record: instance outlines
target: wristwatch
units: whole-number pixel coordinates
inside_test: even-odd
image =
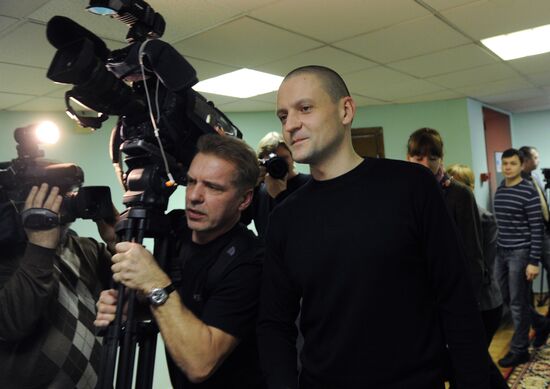
[[[170,284],[164,288],[153,288],[149,294],[147,296],[148,299],[150,304],[154,306],[159,306],[165,303],[169,296],[169,294],[175,290],[175,286],[172,284]]]

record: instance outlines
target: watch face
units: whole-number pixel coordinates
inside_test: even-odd
[[[151,292],[149,296],[150,303],[154,305],[158,305],[162,304],[166,301],[167,297],[167,295],[164,289],[160,288],[156,288],[151,291]]]

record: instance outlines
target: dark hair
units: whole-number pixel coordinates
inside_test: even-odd
[[[536,150],[536,148],[531,146],[523,146],[518,150],[520,155],[523,159],[524,160],[529,160],[533,158],[533,150]]]
[[[524,161],[524,159],[519,150],[513,148],[509,148],[502,153],[501,160],[505,158],[509,158],[514,156],[518,156],[519,159],[522,164]]]
[[[325,91],[330,97],[333,102],[337,102],[343,97],[351,96],[351,95],[342,77],[335,71],[327,67],[316,65],[307,65],[295,69],[288,73],[284,79],[283,82],[292,77],[301,74],[312,74],[319,78]]]
[[[245,191],[253,188],[256,184],[260,171],[257,159],[253,149],[243,141],[237,138],[226,136],[222,136],[215,134],[205,134],[198,139],[197,148],[199,153],[212,155],[232,163],[235,167],[236,173],[234,179],[234,183],[240,190]]]
[[[415,131],[410,135],[407,145],[407,152],[409,156],[434,156],[439,158],[443,158],[443,142],[441,137],[437,130],[425,127],[426,128],[421,128]]]

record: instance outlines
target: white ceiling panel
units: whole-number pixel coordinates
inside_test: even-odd
[[[2,0],[0,3],[0,14],[17,18],[25,17],[49,1],[50,0],[22,0],[12,1]]]
[[[389,101],[394,101],[408,97],[431,93],[442,91],[442,87],[423,80],[413,79],[414,80],[407,81],[397,84],[392,84],[377,88],[371,87],[368,90],[369,95],[378,99]]]
[[[346,75],[344,78],[351,92],[355,92],[368,97],[377,98],[370,92],[374,90],[381,90],[395,84],[400,84],[416,80],[415,78],[384,67],[376,67]]]
[[[498,62],[496,58],[485,51],[475,44],[469,44],[450,49],[401,61],[388,64],[388,66],[403,72],[419,77],[428,77],[457,71]]]
[[[550,86],[550,71],[546,71],[548,72],[536,73],[538,74],[532,74],[527,77],[530,81],[536,85],[542,86],[545,87]]]
[[[538,97],[534,98],[523,99],[517,100],[509,100],[505,102],[498,103],[498,107],[501,109],[512,112],[527,112],[545,110],[550,110],[550,99],[547,97],[542,98]]]
[[[457,7],[486,0],[423,0],[424,3],[435,9],[439,11],[443,10]]]
[[[282,60],[259,66],[256,69],[278,75],[284,76],[289,72],[297,67],[314,64],[330,67],[341,74],[345,74],[356,71],[376,66],[377,64],[346,52],[329,46],[323,47],[307,51]]]
[[[370,98],[355,94],[352,93],[352,96],[357,106],[364,106],[379,105],[386,104],[389,102],[383,100]]]
[[[53,82],[46,78],[46,70],[43,69],[0,63],[0,92],[6,92],[36,95],[42,95],[57,89],[58,88]]]
[[[65,107],[64,100],[59,98],[43,97],[39,97],[17,105],[13,106],[8,109],[10,111],[33,111],[38,112],[42,111],[47,112],[64,110]]]
[[[22,103],[30,100],[34,99],[34,96],[4,93],[0,93],[0,110],[5,110],[5,109]]]
[[[511,99],[514,100],[521,100],[544,97],[545,94],[543,90],[536,88],[529,88],[522,90],[518,90],[511,93],[500,94],[488,95],[481,96],[483,100],[489,103],[498,103],[505,102]]]
[[[524,74],[528,74],[545,72],[550,70],[550,53],[547,53],[539,55],[527,57],[509,61],[508,62],[511,66]]]
[[[470,42],[466,38],[433,16],[429,16],[403,23],[346,40],[334,43],[335,46],[363,56],[374,61],[386,63],[417,56],[464,44]]]
[[[0,34],[4,33],[5,31],[6,30],[15,25],[19,20],[15,18],[4,16],[0,16]]]
[[[242,99],[241,101],[237,101],[225,104],[219,106],[221,110],[226,110],[229,112],[250,112],[255,111],[259,112],[264,111],[271,111],[275,112],[275,104],[270,104],[265,102],[250,100],[246,101]]]
[[[454,8],[441,12],[448,20],[456,25],[463,31],[475,39],[479,40],[497,35],[503,34],[543,25],[548,24],[550,19],[550,1],[546,0],[484,0],[460,7]]]
[[[487,65],[453,73],[428,78],[428,80],[445,87],[453,89],[473,85],[478,85],[492,81],[496,81],[516,77],[517,73],[509,67],[503,64],[498,63],[498,64]]]
[[[256,101],[260,101],[265,102],[271,104],[276,104],[277,94],[277,92],[269,92],[271,93],[267,93],[260,95],[254,96],[252,99]]]
[[[27,22],[16,29],[9,34],[4,36],[0,40],[0,45],[3,49],[0,52],[0,62],[4,62],[20,64],[47,69],[55,53],[55,48],[49,44],[46,38],[46,29],[44,25]]]
[[[311,49],[320,46],[318,42],[296,35],[275,27],[247,18],[240,19],[182,41],[174,46],[179,51],[185,55],[214,62],[230,64],[234,66],[253,67],[297,54],[302,51]]]
[[[184,57],[195,69],[199,80],[203,80],[217,76],[223,74],[234,71],[239,69],[239,67],[233,67],[211,62],[198,59],[190,57]]]
[[[496,81],[456,88],[455,90],[465,94],[465,95],[479,98],[483,96],[497,95],[501,95],[504,93],[510,93],[511,95],[518,90],[522,91],[530,89],[535,89],[531,83],[524,79],[519,77],[512,78]]]
[[[413,1],[407,0],[347,0],[343,1],[325,0],[284,0],[258,10],[251,12],[251,16],[325,42],[330,43],[360,34],[368,31],[372,31],[408,20],[427,15],[427,11]]]
[[[410,103],[430,101],[445,100],[460,98],[467,97],[463,94],[455,91],[447,90],[443,90],[433,93],[421,94],[403,98],[395,99],[394,102],[397,103]]]

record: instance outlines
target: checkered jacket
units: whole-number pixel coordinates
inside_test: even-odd
[[[66,243],[56,251],[28,244],[23,254],[17,257],[0,259],[0,388],[95,388],[100,360],[101,339],[94,335],[95,302],[99,293],[109,276],[110,255],[104,245],[92,239],[68,236]]]

